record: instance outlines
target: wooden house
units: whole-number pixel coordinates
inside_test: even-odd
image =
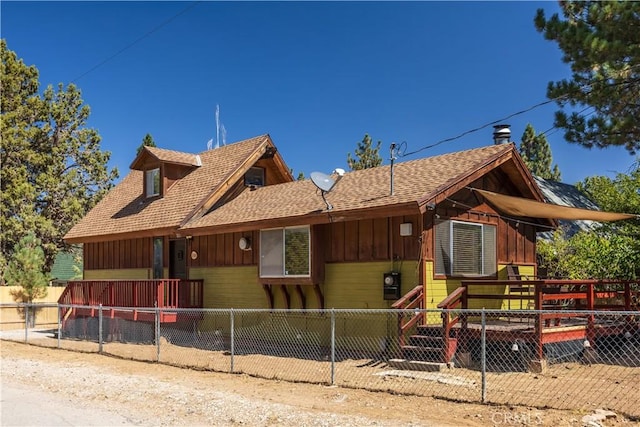
[[[109,309],[109,316],[152,322],[154,313],[134,308],[144,307],[175,308],[295,309],[466,308],[543,308],[545,303],[566,298],[583,302],[582,309],[594,309],[596,282],[572,283],[568,295],[556,293],[569,283],[533,281],[525,286],[506,279],[536,278],[536,233],[558,226],[549,206],[536,206],[545,198],[512,143],[498,144],[347,173],[335,179],[330,191],[312,180],[295,181],[268,134],[196,154],[145,147],[131,164],[131,172],[64,237],[68,242],[84,246],[84,280],[69,283],[59,303],[91,305],[93,308],[63,310],[63,316],[95,316],[95,306],[131,307],[135,310]],[[419,327],[438,327],[438,345],[424,348],[423,355],[435,352],[437,361],[452,361],[459,333],[451,328],[467,328],[467,320],[447,312],[444,318],[415,315],[390,325],[389,320],[374,325],[368,318],[343,323],[341,333],[355,335],[357,330],[396,330],[404,349],[404,336]],[[533,340],[538,358],[543,359],[543,343],[595,336],[593,316],[582,327],[564,331],[542,329],[553,317],[556,327],[561,316],[537,314],[535,330],[522,332],[522,340]],[[624,298],[612,308],[631,309],[631,283],[600,297]],[[178,310],[164,310],[159,322],[199,322],[198,318]],[[302,314],[300,329],[314,329]],[[516,196],[513,200],[500,200],[505,196]],[[528,209],[541,211],[530,216]]]
[[[202,280],[202,306],[214,308],[387,308],[417,285],[424,285],[424,308],[433,308],[457,288],[462,278],[506,278],[506,265],[518,265],[521,273],[535,275],[535,235],[539,229],[555,225],[554,221],[542,219],[528,222],[505,219],[473,189],[481,189],[543,201],[543,197],[513,144],[500,144],[395,164],[392,173],[390,165],[346,173],[327,196],[327,205],[312,180],[294,181],[268,134],[195,155],[146,146],[131,164],[131,172],[65,236],[67,242],[84,244],[84,280],[149,279]]]

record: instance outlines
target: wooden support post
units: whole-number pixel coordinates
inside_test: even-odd
[[[285,299],[286,309],[290,309],[291,308],[290,303],[290,295],[288,291],[287,286],[283,284],[282,286],[281,284],[281,289],[283,293]]]
[[[535,325],[535,336],[536,356],[538,360],[542,361],[544,357],[543,348],[542,335],[543,337],[543,316],[541,310],[542,310],[543,296],[542,288],[541,284],[535,284],[535,308],[537,311]]]
[[[263,289],[265,292],[268,300],[269,306],[270,309],[274,309],[274,299],[273,294],[271,289],[271,285],[267,284],[263,284]]]
[[[296,285],[295,288],[298,295],[300,299],[301,303],[301,307],[304,309],[306,309],[306,298],[303,292],[301,285]]]

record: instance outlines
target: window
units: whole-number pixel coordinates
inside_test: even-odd
[[[146,187],[146,197],[152,197],[160,194],[160,168],[145,171]]]
[[[259,167],[251,167],[245,174],[244,178],[244,182],[246,186],[251,186],[260,187],[264,186],[265,176],[265,172],[263,168]]]
[[[304,227],[293,227],[280,229],[262,230],[260,237],[260,277],[310,277],[310,235],[309,226]]]
[[[162,237],[158,238],[153,238],[153,278],[156,279],[163,278],[164,274],[163,267],[163,238]]]
[[[496,250],[496,227],[492,225],[462,222],[458,221],[436,221],[435,230],[435,272],[440,275],[463,276],[482,276],[495,275],[497,271]]]

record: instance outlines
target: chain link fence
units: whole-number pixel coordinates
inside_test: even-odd
[[[349,310],[143,309],[77,306],[12,304],[0,306],[1,338],[38,345],[112,355],[133,360],[154,361],[170,365],[222,372],[241,373],[268,379],[325,384],[402,394],[431,396],[466,402],[578,410],[609,409],[636,419],[640,416],[640,311],[609,312],[559,311],[514,310],[510,311],[484,310]],[[39,322],[44,309],[56,312],[55,323]],[[22,329],[10,329],[4,320],[22,316]],[[25,322],[30,312],[37,313],[33,322]],[[443,319],[458,319],[452,324],[443,326]],[[416,321],[402,333],[399,328]]]

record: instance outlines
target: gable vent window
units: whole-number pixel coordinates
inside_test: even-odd
[[[145,182],[146,190],[146,197],[151,197],[156,196],[160,194],[160,168],[145,171],[145,176],[146,184]]]
[[[436,221],[435,230],[435,273],[440,275],[470,277],[479,276],[490,276],[497,274],[496,247],[496,227],[492,225],[453,221],[442,221]]]
[[[252,167],[245,173],[244,180],[245,186],[252,187],[260,187],[264,186],[265,182],[265,170],[260,167]]]

